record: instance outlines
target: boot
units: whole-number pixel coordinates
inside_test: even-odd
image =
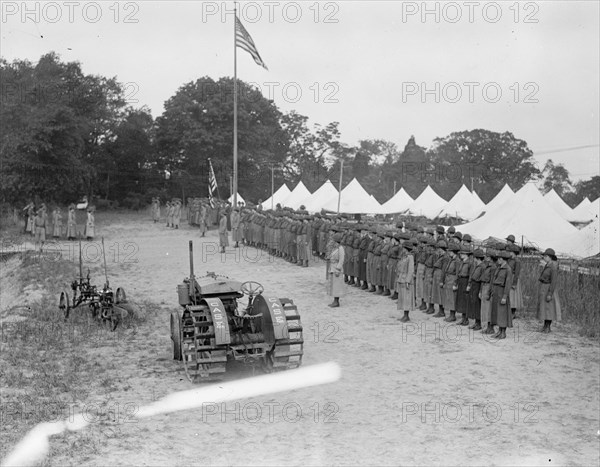
[[[377,286],[377,291],[374,293],[377,295],[382,295],[383,293],[383,287],[381,286]]]
[[[368,292],[372,293],[376,292],[376,287],[372,284],[369,289]]]
[[[469,325],[469,319],[467,317],[466,313],[463,313],[462,315],[462,319],[459,324],[463,326],[468,325]]]
[[[488,321],[486,329],[481,332],[484,334],[494,334],[494,332],[495,332],[493,327]]]
[[[442,305],[438,305],[438,311],[437,313],[433,315],[433,317],[444,318],[445,318],[445,313],[444,308]]]
[[[427,314],[434,314],[435,312],[434,305],[431,303],[430,303],[425,312]]]
[[[482,328],[480,320],[476,320],[475,323],[474,327],[472,329],[475,331],[481,330]]]
[[[427,306],[424,300],[422,298],[421,303],[419,307],[419,310],[423,311],[427,310]]]
[[[384,288],[384,294],[383,292],[382,296],[390,296],[391,294],[390,290],[386,288]]]
[[[456,312],[451,310],[450,312],[450,316],[444,320],[447,322],[455,322],[456,320]]]
[[[550,333],[551,331],[551,320],[545,320],[543,329],[540,331],[543,333]]]
[[[364,281],[362,286],[361,289],[364,290],[368,290],[369,288],[369,287],[366,281]]]
[[[340,305],[339,301],[339,297],[334,297],[334,301],[330,304],[328,306],[333,308],[335,307],[339,307]]]
[[[224,253],[225,253],[225,247],[222,247],[221,251],[219,252]]]
[[[389,298],[392,300],[397,300],[398,298],[398,293],[395,291],[393,295]]]
[[[345,273],[344,275],[344,281],[345,283],[349,283],[349,278]]]
[[[512,318],[513,320],[516,319],[516,309],[512,308],[514,309],[511,309],[512,314]]]
[[[500,339],[504,339],[506,338],[506,334],[505,332],[506,328],[500,327],[499,328],[498,333],[494,334],[493,338]]]
[[[304,266],[302,267],[308,267],[309,266],[308,261],[309,260],[305,260],[304,262]]]
[[[240,243],[236,242],[234,248],[239,248],[239,244]]]
[[[406,322],[410,321],[409,316],[409,311],[404,310],[404,316],[398,320],[402,321],[400,322]]]
[[[358,289],[362,289],[362,285],[361,280],[357,278],[355,282],[355,287],[360,288]]]

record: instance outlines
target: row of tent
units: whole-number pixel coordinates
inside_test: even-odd
[[[586,198],[574,209],[570,208],[554,190],[543,196],[533,184],[527,184],[515,193],[507,183],[489,203],[485,204],[475,192],[471,192],[463,184],[450,201],[443,200],[429,185],[415,200],[402,189],[386,202],[381,204],[361,186],[358,180],[354,179],[341,191],[341,198],[331,182],[327,181],[312,194],[301,181],[292,191],[284,184],[268,199],[262,203],[263,209],[270,209],[278,205],[298,209],[302,206],[309,212],[327,211],[354,214],[400,214],[425,217],[431,219],[456,218],[470,221],[460,227],[461,232],[471,234],[474,238],[483,239],[491,237],[503,238],[509,234],[515,235],[523,244],[540,248],[552,247],[558,252],[568,256],[589,257],[600,253],[600,242],[598,238],[600,205],[600,198],[592,202]],[[589,224],[579,230],[572,223]]]

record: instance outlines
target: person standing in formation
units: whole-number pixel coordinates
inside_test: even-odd
[[[561,321],[561,307],[557,291],[558,269],[558,264],[556,255],[554,250],[550,248],[544,251],[542,261],[543,268],[539,278],[537,319],[545,321],[541,332],[550,334],[552,321]]]
[[[520,278],[521,263],[518,257],[521,249],[515,243],[515,238],[512,234],[506,238],[507,242],[506,249],[509,253],[510,257],[507,262],[511,268],[513,275],[513,280],[510,292],[510,300],[512,317],[514,320],[516,316],[516,312],[521,310],[523,306],[522,288]]]
[[[473,268],[467,284],[466,291],[468,294],[468,319],[475,319],[475,323],[468,327],[474,331],[482,329],[481,322],[481,300],[480,295],[483,273],[486,266],[483,262],[484,254],[483,250],[477,248],[473,253],[474,260],[473,263]]]
[[[510,308],[510,290],[512,283],[512,271],[506,260],[509,256],[508,252],[502,249],[505,245],[498,245],[497,260],[497,266],[492,278],[491,289],[491,317],[490,322],[492,326],[498,325],[498,332],[492,336],[498,339],[506,339],[506,327],[512,327],[512,316]]]
[[[178,229],[180,224],[181,214],[182,205],[180,200],[177,197],[174,201],[172,208],[172,226],[176,229]]]
[[[199,225],[202,238],[203,237],[205,237],[206,232],[208,229],[208,212],[206,204],[203,202],[201,202],[200,208],[199,221]]]
[[[77,229],[77,221],[76,217],[75,204],[71,203],[69,207],[67,222],[67,240],[75,240],[78,234]]]
[[[87,240],[92,240],[95,235],[95,215],[94,217],[95,207],[90,205],[87,210],[87,219],[85,229],[85,233]]]
[[[35,204],[31,201],[22,209],[25,213],[25,220],[24,233],[29,233],[33,235],[34,233],[33,222],[35,214]]]
[[[153,198],[152,209],[152,214],[153,222],[156,223],[160,221],[160,199],[158,198]]]
[[[332,236],[333,247],[327,258],[329,266],[327,288],[328,295],[333,297],[333,301],[328,307],[339,307],[340,305],[339,298],[345,294],[345,287],[343,273],[345,254],[344,248],[340,244],[342,236],[339,232]]]
[[[461,313],[462,315],[462,320],[457,324],[464,325],[469,325],[469,307],[470,303],[469,296],[469,290],[467,290],[472,272],[473,263],[471,258],[472,252],[463,245],[459,253],[460,257],[460,261],[458,267],[458,271],[456,297],[456,312]]]
[[[240,220],[240,208],[236,207],[231,214],[232,241],[236,241],[234,247],[237,248],[239,247],[239,241],[241,241]]]
[[[60,208],[56,207],[53,212],[52,218],[53,224],[53,238],[57,239],[61,237],[62,233],[62,213]]]
[[[413,248],[413,244],[407,238],[401,243],[402,247],[396,270],[396,289],[398,293],[397,310],[403,310],[404,316],[398,319],[403,322],[409,322],[409,311],[414,308],[415,303],[414,288],[414,276],[415,272],[414,263],[414,258],[411,252]],[[408,237],[403,235],[401,238]]]
[[[448,260],[442,274],[442,280],[440,284],[443,304],[444,308],[450,311],[450,316],[444,319],[445,321],[450,322],[456,321],[456,293],[458,288],[457,283],[457,277],[460,261],[458,258],[457,253],[460,249],[456,241],[451,241],[448,246],[447,253]]]
[[[228,241],[227,220],[227,214],[225,210],[222,210],[220,214],[219,226],[218,230],[219,234],[219,240],[221,249],[221,253],[225,253],[225,248],[230,245]]]
[[[36,215],[34,219],[35,239],[35,248],[37,249],[39,244],[40,252],[46,239],[46,230],[48,221],[48,217],[46,212],[46,208],[45,204],[42,204]]]

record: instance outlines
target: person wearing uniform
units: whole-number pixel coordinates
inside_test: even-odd
[[[469,303],[467,308],[468,314],[468,319],[472,319],[476,322],[468,327],[474,331],[482,329],[481,322],[481,301],[480,294],[483,277],[483,272],[486,266],[483,262],[484,256],[484,252],[480,249],[476,249],[473,253],[473,265],[466,289]]]
[[[414,293],[414,258],[411,252],[414,244],[409,240],[402,241],[402,248],[400,252],[400,256],[397,267],[396,284],[395,288],[398,292],[397,310],[402,310],[405,315],[398,319],[403,322],[409,322],[409,311],[413,309],[415,300]]]
[[[68,213],[67,224],[67,240],[74,240],[77,236],[77,221],[76,217],[75,204],[70,204]]]
[[[504,246],[499,244],[498,250],[497,266],[492,279],[491,298],[491,326],[498,325],[498,332],[492,336],[498,339],[506,339],[506,327],[512,327],[512,315],[510,309],[510,296],[509,294],[512,283],[512,271],[506,260],[510,257],[506,250],[499,249]]]
[[[160,221],[160,201],[159,197],[154,199],[153,208],[153,219],[154,223],[156,223]]]
[[[427,256],[425,249],[426,242],[424,236],[424,232],[417,236],[419,244],[414,256],[416,264],[416,276],[415,281],[416,289],[415,293],[417,302],[419,303],[419,308],[422,312],[428,308],[425,301],[424,287],[425,275],[425,263]]]
[[[472,251],[462,246],[459,252],[460,260],[458,271],[456,297],[456,312],[461,313],[462,314],[462,318],[458,325],[469,325],[469,294],[468,287],[473,265],[471,256]]]
[[[521,283],[520,279],[521,263],[518,257],[520,251],[520,247],[509,240],[515,237],[511,235],[506,239],[510,242],[506,244],[506,251],[509,251],[510,257],[507,262],[511,268],[513,275],[513,281],[510,292],[510,300],[512,317],[514,320],[516,316],[516,312],[522,310],[523,306],[523,300]]]
[[[56,240],[56,238],[60,238],[62,234],[62,215],[61,211],[59,207],[56,207],[53,212],[52,221],[53,219],[53,236]]]
[[[171,227],[172,213],[171,203],[170,201],[166,201],[166,207],[165,205],[166,215],[166,225],[167,227]]]
[[[490,322],[491,320],[491,283],[495,270],[495,261],[497,253],[493,248],[487,248],[485,254],[483,263],[483,268],[481,276],[481,285],[479,297],[481,301],[480,316],[481,323],[487,327],[481,331],[484,334],[494,334],[494,329]]]
[[[205,235],[208,229],[208,212],[207,207],[205,203],[201,202],[200,207],[199,222],[200,232],[202,237],[205,237]]]
[[[544,325],[541,332],[550,334],[552,321],[561,321],[561,307],[559,297],[556,289],[558,277],[558,264],[556,255],[553,249],[549,248],[544,251],[542,260],[543,268],[539,278],[538,297],[537,318],[544,321]]]
[[[24,233],[28,233],[33,234],[34,227],[33,226],[33,221],[35,214],[34,215],[35,205],[31,200],[23,209],[25,213],[25,222]]]
[[[437,251],[437,258],[433,266],[432,300],[433,303],[438,305],[438,312],[433,317],[445,318],[444,303],[443,296],[444,298],[443,289],[443,274],[449,259],[446,253],[447,245],[445,241],[439,240],[436,245]]]
[[[46,239],[46,230],[48,221],[48,217],[46,212],[46,208],[45,204],[42,204],[36,215],[34,219],[35,239],[36,250],[38,245],[41,250]]]
[[[327,287],[327,295],[333,297],[333,301],[328,307],[339,307],[340,305],[339,298],[345,294],[345,286],[343,278],[343,273],[344,257],[345,253],[344,248],[340,245],[341,239],[341,233],[335,233],[332,238],[333,243],[333,247],[327,258],[328,266],[329,264]]]
[[[435,246],[435,241],[433,237],[433,233],[429,230],[429,234],[426,239],[425,256],[424,266],[425,264],[423,292],[425,300],[427,304],[427,307],[424,313],[429,314],[435,314],[434,304],[432,300],[433,286],[433,276],[434,270],[433,266],[437,258]]]
[[[232,239],[235,243],[234,247],[237,248],[239,247],[239,241],[241,241],[240,222],[240,216],[239,207],[235,207],[231,215]]]
[[[445,269],[443,271],[440,287],[442,287],[442,298],[444,309],[451,311],[450,312],[450,316],[444,320],[450,322],[456,321],[456,295],[458,286],[457,285],[457,276],[460,264],[460,261],[457,254],[460,249],[457,243],[453,242],[448,245],[447,253],[448,259]]]
[[[95,219],[94,215],[95,209],[93,206],[89,206],[87,212],[87,217],[85,229],[85,233],[87,240],[91,240],[94,238],[95,234]]]
[[[219,226],[218,230],[219,234],[219,241],[221,249],[221,253],[225,253],[225,247],[229,246],[228,238],[227,223],[227,213],[223,210],[220,214]]]
[[[392,246],[390,249],[388,263],[388,286],[392,294],[389,298],[392,300],[396,300],[399,298],[397,280],[398,272],[398,268],[401,256],[402,247],[400,243],[401,242],[400,233],[394,233],[392,240]]]

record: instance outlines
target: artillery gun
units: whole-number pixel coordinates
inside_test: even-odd
[[[102,288],[92,285],[90,281],[90,273],[88,268],[87,277],[83,278],[82,263],[81,238],[79,244],[79,279],[74,280],[71,284],[72,294],[72,300],[67,290],[63,290],[60,294],[59,299],[59,308],[64,314],[65,321],[69,318],[71,311],[81,305],[87,305],[91,313],[92,318],[96,319],[109,327],[111,331],[115,331],[121,321],[121,317],[127,314],[127,311],[115,305],[126,303],[126,297],[125,290],[119,286],[114,293],[110,286],[106,269],[106,258],[104,255],[104,268],[106,281]],[[104,254],[104,242],[102,238],[102,248]]]
[[[267,372],[296,368],[301,365],[303,353],[302,323],[296,306],[289,298],[274,298],[263,296],[264,288],[259,282],[249,281],[242,283],[209,271],[205,277],[195,278],[193,263],[193,243],[189,241],[190,275],[177,288],[180,310],[172,312],[170,318],[171,338],[173,342],[173,359],[182,361],[187,376],[190,381],[208,381],[219,379],[225,374],[227,361],[236,361],[260,367]],[[249,298],[245,306],[237,300],[245,296]]]

